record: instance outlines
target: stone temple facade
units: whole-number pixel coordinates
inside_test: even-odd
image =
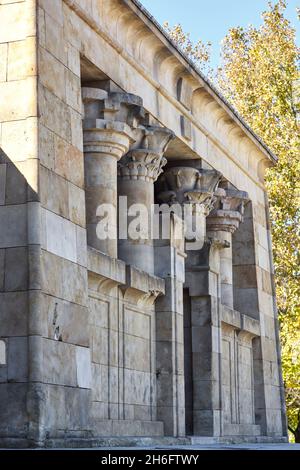
[[[287,436],[275,300],[267,197],[264,185],[264,171],[277,160],[234,111],[166,36],[155,21],[136,0],[0,0],[0,446],[81,446],[122,443],[160,442],[285,441]],[[183,221],[172,212],[168,238],[145,237],[140,239],[118,236],[102,239],[98,237],[99,205],[106,204],[117,210],[126,198],[128,205],[141,204],[150,209],[155,202],[192,208],[200,216],[203,241],[196,249],[187,249],[190,242],[181,237]],[[120,231],[118,214],[112,210],[109,229],[116,234]]]

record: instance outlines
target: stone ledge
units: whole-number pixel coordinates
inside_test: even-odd
[[[156,291],[162,294],[166,293],[165,292],[165,283],[163,279],[154,275],[145,272],[131,265],[126,265],[126,287],[135,289],[145,293],[152,291]]]
[[[89,246],[88,247],[88,261],[87,265],[88,271],[92,273],[97,274],[108,279],[115,280],[119,284],[126,284],[126,264],[121,260],[113,258],[106,254]]]
[[[154,437],[162,438],[164,434],[164,427],[163,422],[159,421],[139,420],[123,419],[125,420],[111,419],[94,419],[92,425],[92,432],[94,437],[102,436],[102,438],[111,438],[112,436],[117,439],[128,438],[145,438],[149,436]]]
[[[222,305],[221,308],[221,321],[236,328],[237,329],[241,329],[241,314],[237,311],[233,310],[226,306]]]
[[[87,252],[88,256],[87,266],[89,281],[89,289],[107,294],[109,294],[111,290],[117,286],[121,286],[124,296],[124,300],[139,306],[151,306],[159,295],[165,294],[165,281],[158,277],[145,272],[131,265],[126,265],[124,261],[112,258],[108,255],[88,246]]]
[[[253,334],[255,336],[260,336],[260,322],[257,320],[245,314],[241,314],[241,318],[242,330],[246,331]]]
[[[160,436],[142,437],[131,436],[109,437],[101,437],[90,439],[75,439],[70,438],[62,439],[50,439],[46,441],[44,447],[49,448],[103,448],[132,447],[137,447],[172,446],[179,446],[190,445],[191,441],[189,437],[184,438],[166,437]]]
[[[237,436],[245,437],[256,436],[260,436],[261,434],[260,426],[259,425],[251,424],[224,424],[224,437],[239,437]]]
[[[143,307],[151,307],[159,295],[165,295],[165,281],[158,277],[145,272],[131,265],[126,265],[126,285],[122,287],[122,289],[124,296],[124,300],[139,306]]]
[[[163,449],[168,448],[174,449],[178,448],[183,449],[186,445],[188,450],[192,445],[196,450],[206,446],[214,446],[215,450],[221,449],[222,445],[247,443],[252,444],[281,445],[289,445],[291,451],[296,444],[288,444],[287,438],[283,436],[279,437],[265,436],[249,436],[245,437],[239,436],[228,436],[216,437],[196,436],[182,437],[178,438],[174,437],[104,437],[94,438],[71,438],[73,437],[47,439],[45,442],[35,443],[24,438],[15,438],[11,437],[5,438],[0,438],[0,448],[22,449],[23,448],[50,448],[55,449],[64,448],[75,449],[116,448],[120,447],[153,448],[158,447]],[[286,446],[281,448],[286,451]],[[275,450],[280,450],[277,446]]]
[[[260,336],[260,322],[245,314],[243,314],[224,305],[222,305],[221,318],[222,322],[235,328],[236,329],[249,333],[254,336]]]
[[[195,446],[214,445],[216,446],[224,444],[240,444],[245,443],[260,444],[258,443],[265,444],[281,444],[288,443],[287,437],[283,436],[276,437],[268,436],[264,436],[258,435],[260,436],[228,436],[214,437],[190,436],[191,444]]]

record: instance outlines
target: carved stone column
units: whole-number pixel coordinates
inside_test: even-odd
[[[154,270],[154,258],[152,234],[151,226],[154,201],[154,183],[160,174],[167,161],[163,155],[170,141],[173,137],[173,133],[169,130],[161,127],[147,126],[136,129],[136,144],[132,145],[130,150],[120,161],[118,165],[118,190],[120,207],[123,202],[119,197],[126,196],[127,200],[124,205],[120,210],[121,216],[128,208],[128,218],[124,234],[121,228],[120,222],[119,243],[119,257],[127,263],[135,266],[144,271],[153,274]],[[130,229],[131,223],[138,217],[139,228],[133,235]]]
[[[219,188],[217,195],[217,200],[215,208],[209,215],[207,219],[207,233],[213,238],[217,238],[227,243],[227,247],[220,249],[220,256],[221,303],[233,309],[233,287],[232,278],[233,274],[232,261],[232,234],[238,229],[239,225],[243,220],[244,204],[248,198],[248,194],[245,192],[232,189],[226,189],[226,190]]]
[[[117,162],[128,150],[134,139],[132,130],[136,127],[143,113],[142,104],[142,99],[134,95],[123,93],[108,93],[102,89],[92,88],[83,88],[82,92],[84,107],[83,138],[85,169],[87,240],[89,245],[115,258],[117,257]],[[97,227],[100,217],[108,216],[107,230],[109,230],[109,236],[105,239],[101,239]],[[107,213],[102,204],[111,205]]]
[[[190,243],[186,240],[186,251],[200,249],[204,242],[206,234],[206,218],[212,207],[214,200],[214,192],[218,184],[221,177],[220,173],[214,170],[201,170],[191,167],[184,167],[180,166],[171,168],[164,173],[160,179],[159,184],[158,198],[159,202],[171,205],[175,203],[181,204],[184,210],[190,206],[192,216],[188,228],[188,232],[193,231],[195,238],[194,243]],[[196,218],[199,223],[196,225]],[[186,237],[189,239],[192,237]],[[195,242],[198,241],[197,245]]]

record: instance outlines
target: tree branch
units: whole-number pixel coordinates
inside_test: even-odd
[[[295,437],[296,432],[296,428],[295,431],[292,427],[291,429],[291,426],[288,426],[289,431],[291,431],[294,435]]]
[[[297,430],[294,430],[289,426],[288,427],[289,431],[291,431],[295,437],[296,431]]]

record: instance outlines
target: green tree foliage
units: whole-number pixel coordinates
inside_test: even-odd
[[[252,128],[278,157],[278,164],[267,171],[266,182],[270,204],[276,283],[276,288],[281,334],[283,374],[286,392],[286,398],[289,428],[296,442],[300,442],[300,176],[300,137],[299,133],[300,105],[300,91],[299,52],[295,40],[295,31],[285,16],[286,0],[279,0],[275,3],[269,2],[267,10],[262,13],[262,24],[258,29],[251,25],[246,29],[239,27],[231,28],[223,41],[221,52],[222,62],[217,74],[216,84],[228,100]],[[184,49],[187,43],[189,52],[198,65],[203,59],[196,54],[188,36],[177,26],[173,30],[173,40],[180,36],[180,46]],[[209,62],[209,56],[204,56],[205,68]]]
[[[199,69],[203,73],[210,79],[213,79],[214,73],[210,63],[211,42],[205,43],[199,39],[196,43],[193,43],[190,37],[189,33],[184,32],[180,24],[175,25],[174,27],[170,27],[169,23],[167,21],[162,25],[170,37],[176,44],[184,53]]]

